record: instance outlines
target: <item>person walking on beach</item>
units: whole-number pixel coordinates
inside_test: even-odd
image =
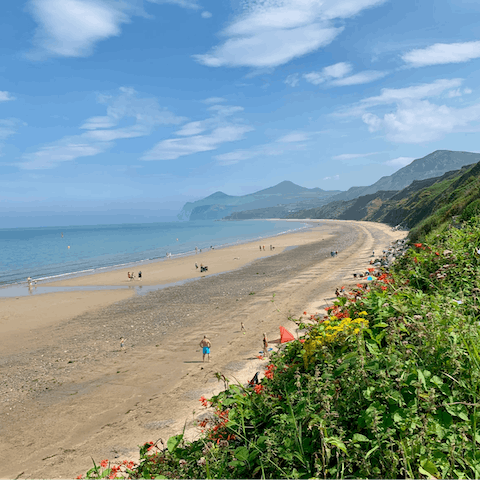
[[[266,333],[263,333],[263,356],[267,358],[269,357],[268,346],[268,342]]]
[[[241,322],[241,331],[245,336],[246,332],[245,326],[243,322]]]
[[[260,244],[259,248],[261,252],[262,249],[262,246]]]
[[[203,362],[205,362],[205,355],[208,355],[208,363],[210,360],[210,353],[211,343],[209,339],[208,339],[206,335],[204,335],[204,337],[200,343],[200,347],[202,347],[203,355]]]
[[[198,264],[199,263],[195,262],[195,267],[198,271],[199,266],[198,268]]]

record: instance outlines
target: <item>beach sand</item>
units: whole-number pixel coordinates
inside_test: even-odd
[[[296,325],[287,317],[320,312],[333,301],[335,287],[354,284],[352,273],[365,271],[373,250],[381,251],[394,240],[405,237],[407,232],[393,232],[390,227],[376,223],[326,220],[309,230],[246,244],[141,266],[144,277],[142,285],[165,285],[202,276],[194,267],[195,262],[207,264],[210,270],[198,280],[138,295],[129,290],[79,291],[0,300],[0,370],[2,374],[0,410],[0,443],[4,456],[0,469],[0,477],[19,478],[72,478],[92,468],[91,456],[97,463],[104,458],[114,461],[138,457],[138,445],[179,433],[186,426],[188,438],[193,439],[198,433],[193,421],[204,411],[197,399],[202,395],[209,396],[224,387],[215,377],[216,371],[244,383],[265,365],[256,357],[262,349],[262,331],[272,340],[279,337],[278,326],[283,325],[296,335]],[[130,285],[126,269],[61,281],[56,285]],[[204,334],[212,341],[211,362],[203,363],[199,343]],[[246,336],[240,333],[240,321],[246,325]],[[339,250],[338,257],[330,257],[330,250]],[[120,337],[126,338],[124,349],[120,347]]]

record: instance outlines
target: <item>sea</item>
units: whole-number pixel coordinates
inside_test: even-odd
[[[309,228],[308,224],[283,221],[246,220],[242,221],[209,221],[167,222],[136,224],[120,224],[110,225],[19,228],[0,229],[0,288],[11,285],[26,284],[28,277],[37,282],[43,282],[90,274],[170,258],[195,254],[195,248],[203,251],[225,247]]]

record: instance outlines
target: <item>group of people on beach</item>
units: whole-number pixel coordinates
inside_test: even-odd
[[[262,250],[265,251],[265,246],[260,245],[259,248],[261,252]],[[275,248],[274,246],[270,245],[270,251],[274,250]]]
[[[128,277],[129,280],[133,280],[135,279],[135,275],[134,272],[129,272],[127,273]],[[142,273],[140,270],[138,273],[138,279],[142,279]]]

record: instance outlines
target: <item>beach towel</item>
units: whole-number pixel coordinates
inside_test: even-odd
[[[295,339],[292,333],[289,332],[285,327],[281,326],[280,327],[280,335],[281,335],[280,339],[280,343],[286,343],[295,340]]]

